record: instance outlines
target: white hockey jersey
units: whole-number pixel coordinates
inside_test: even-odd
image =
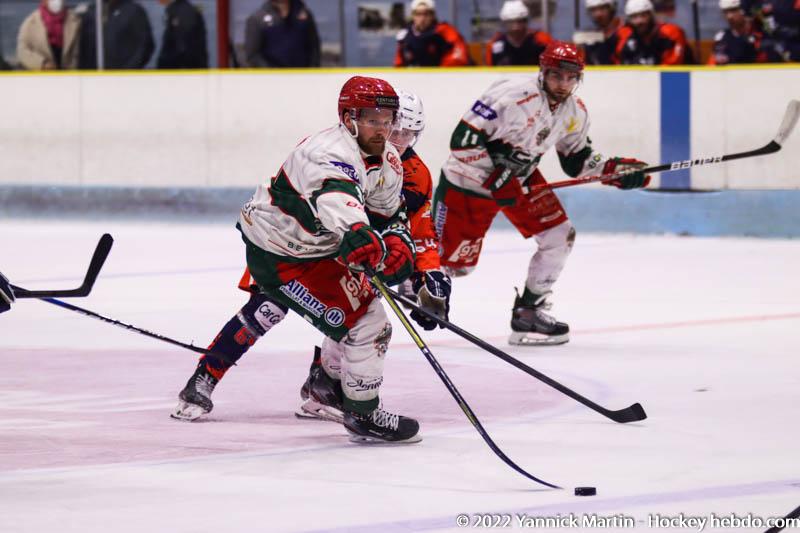
[[[300,260],[336,256],[343,234],[356,222],[370,223],[367,213],[388,219],[401,208],[402,164],[395,148],[387,141],[383,156],[364,157],[354,137],[348,134],[343,125],[337,125],[310,136],[293,149],[277,174],[267,183],[259,185],[255,193],[243,207],[240,216],[240,226],[244,235],[255,245],[273,254]]]
[[[538,86],[537,76],[526,76],[503,79],[493,84],[462,117],[451,138],[451,153],[443,168],[446,179],[454,185],[482,196],[491,197],[489,191],[482,185],[497,166],[503,166],[510,169],[524,184],[537,166],[543,154],[553,147],[557,149],[563,170],[573,178],[597,173],[605,159],[601,154],[593,150],[588,134],[589,118],[585,105],[574,95],[551,111],[546,95]]]

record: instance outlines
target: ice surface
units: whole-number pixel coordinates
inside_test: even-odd
[[[388,409],[420,418],[424,441],[409,446],[360,446],[349,443],[341,426],[294,418],[293,413],[319,333],[293,315],[261,340],[216,388],[214,412],[203,422],[183,424],[167,417],[194,365],[196,355],[40,301],[20,300],[0,321],[0,531],[7,532],[455,531],[457,514],[504,513],[544,516],[596,514],[634,517],[638,529],[647,529],[649,516],[783,516],[800,503],[799,419],[800,392],[800,241],[579,235],[573,254],[555,290],[553,314],[572,325],[572,342],[560,347],[524,348],[505,345],[514,285],[521,286],[534,244],[509,231],[490,233],[477,271],[455,281],[451,320],[597,402],[615,409],[640,401],[650,417],[641,423],[617,425],[446,331],[422,334],[498,445],[524,469],[567,490],[545,490],[512,471],[488,449],[397,321],[387,363],[383,396]],[[3,222],[0,234],[0,270],[16,284],[32,289],[70,287],[79,283],[98,237],[108,230],[117,241],[91,296],[72,303],[183,341],[205,345],[246,299],[235,287],[243,266],[243,246],[233,225]],[[574,497],[573,486],[597,486],[597,497]],[[735,531],[764,531],[766,526]]]

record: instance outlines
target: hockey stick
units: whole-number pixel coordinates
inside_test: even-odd
[[[91,260],[83,282],[81,286],[75,289],[67,290],[43,290],[33,291],[12,285],[16,298],[38,298],[61,297],[85,297],[89,295],[100,271],[110,251],[113,244],[113,237],[109,234],[103,234],[97,245]]]
[[[202,348],[189,344],[125,323],[99,314],[95,312],[54,298],[46,297],[39,297],[42,301],[91,317],[110,324],[119,326],[130,331],[177,346],[181,347],[194,352],[219,358],[226,363],[232,365],[237,365],[227,355],[220,352]]]
[[[691,0],[692,17],[693,21],[694,43],[695,60],[697,64],[702,64],[701,53],[701,38],[698,0]]]
[[[740,159],[771,154],[780,151],[784,142],[792,132],[800,117],[800,100],[791,100],[788,105],[777,134],[769,143],[758,149],[749,151],[690,160],[668,162],[660,165],[648,167],[639,170],[633,169],[606,175],[600,175],[536,185],[527,189],[527,193],[535,193],[545,189],[553,189],[576,186],[591,183],[613,181],[629,174],[640,172],[647,174],[685,169],[692,167],[720,163]]]
[[[437,361],[428,347],[418,334],[394,299],[392,293],[375,274],[371,269],[367,268],[366,272],[369,279],[382,295],[413,340],[435,371],[466,416],[493,452],[510,467],[527,478],[535,482],[551,488],[559,489],[562,488],[531,475],[511,460],[494,442],[488,434],[472,410],[461,395],[444,370]]]
[[[787,526],[791,528],[792,521],[800,521],[800,506],[799,506],[784,517],[780,525],[776,525],[765,531],[765,533],[778,533],[784,530]]]
[[[644,420],[647,416],[641,404],[637,403],[619,410],[610,410],[601,406],[549,377],[534,369],[497,348],[446,320],[442,319],[422,308],[409,299],[388,288],[385,290],[393,297],[405,305],[421,313],[465,339],[521,370],[595,411],[618,423],[626,423]]]

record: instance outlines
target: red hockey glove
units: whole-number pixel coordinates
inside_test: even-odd
[[[502,166],[498,166],[484,182],[482,186],[488,189],[498,205],[503,206],[515,206],[520,204],[525,200],[525,195],[518,179],[514,176],[510,170]]]
[[[339,250],[339,255],[343,262],[351,267],[359,267],[363,265],[367,265],[374,269],[380,264],[386,253],[386,245],[380,235],[371,227],[361,222],[352,225],[350,229],[344,235],[341,242]]]
[[[602,173],[604,175],[608,175],[623,171],[646,168],[647,164],[634,158],[611,157],[605,164]],[[630,189],[646,187],[650,182],[651,177],[641,172],[634,172],[610,181],[602,182],[606,185],[612,185],[625,190]]]
[[[380,272],[382,280],[389,285],[394,285],[401,282],[410,276],[413,271],[414,263],[414,245],[409,235],[407,230],[401,231],[390,230],[382,234],[388,250],[387,255],[383,262],[384,266],[383,270]]]

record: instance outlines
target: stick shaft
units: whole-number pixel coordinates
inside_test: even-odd
[[[393,298],[414,309],[465,339],[523,371],[582,404],[610,419],[620,423],[624,423],[643,420],[647,417],[643,408],[637,403],[623,409],[614,411],[601,406],[555,380],[525,364],[517,359],[450,322],[440,318],[417,305],[390,288],[386,290]]]
[[[383,296],[385,300],[425,357],[466,416],[493,452],[510,467],[530,480],[550,488],[560,489],[560,487],[533,476],[515,463],[496,445],[465,400],[418,333],[398,305],[393,296],[393,292],[380,281],[373,271],[367,268],[367,274],[371,281]]]

